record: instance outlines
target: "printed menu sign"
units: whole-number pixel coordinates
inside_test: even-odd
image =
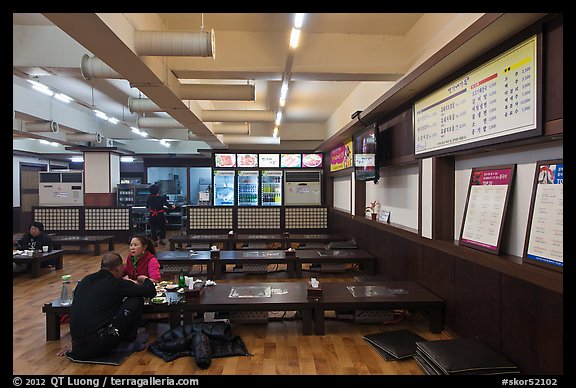
[[[330,171],[336,171],[351,167],[353,166],[352,140],[349,142],[330,151]]]
[[[279,154],[259,154],[259,166],[262,167],[266,168],[273,167],[279,167]]]
[[[537,167],[536,187],[533,199],[528,244],[526,254],[526,258],[533,261],[538,264],[546,264],[560,268],[563,268],[563,163],[552,163],[541,162]]]
[[[302,167],[312,167],[310,168],[322,167],[323,158],[323,154],[303,154],[302,157]]]
[[[286,168],[290,168],[294,167],[297,168],[301,167],[301,154],[281,154],[280,165],[280,167]]]
[[[510,167],[502,167],[478,169],[472,170],[468,196],[459,244],[498,254],[504,219],[515,166]]]
[[[537,38],[533,37],[509,50],[491,61],[418,101],[414,104],[415,155],[422,154],[530,130],[537,128],[537,84],[536,79],[537,49]]]

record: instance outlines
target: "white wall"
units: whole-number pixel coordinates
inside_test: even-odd
[[[563,144],[559,142],[529,146],[517,151],[507,152],[502,151],[486,153],[479,155],[457,157],[455,165],[455,206],[454,239],[459,240],[470,176],[472,168],[512,164],[516,164],[516,170],[512,195],[509,200],[508,216],[505,220],[505,226],[501,248],[502,253],[522,257],[527,227],[534,175],[537,161],[563,158]]]
[[[418,229],[418,183],[419,179],[418,166],[416,165],[380,169],[380,178],[378,183],[370,182],[366,182],[366,205],[376,200],[380,203],[380,211],[390,211],[390,222],[404,226],[409,228]]]
[[[334,177],[334,187],[333,198],[334,208],[346,212],[351,213],[352,191],[352,176],[345,176],[343,177]]]

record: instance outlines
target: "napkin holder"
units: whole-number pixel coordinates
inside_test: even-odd
[[[193,287],[192,289],[187,288],[184,292],[186,302],[187,301],[199,299],[204,293],[205,289],[204,283],[196,283]]]
[[[308,283],[307,288],[307,298],[312,299],[318,299],[323,297],[323,293],[321,285],[319,285],[316,288],[312,287],[310,283]]]
[[[289,249],[285,250],[285,257],[288,258],[292,258],[296,257],[296,251],[292,249]]]
[[[210,253],[210,258],[213,260],[219,260],[220,258],[220,250],[211,250]]]

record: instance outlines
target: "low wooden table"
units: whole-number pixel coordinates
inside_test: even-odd
[[[376,257],[362,249],[342,249],[338,250],[330,249],[325,250],[296,250],[296,277],[302,277],[302,264],[325,264],[336,263],[343,264],[354,263],[365,264],[367,273],[373,276],[376,272]]]
[[[182,245],[193,244],[204,244],[210,245],[216,243],[223,243],[225,249],[228,249],[228,244],[230,239],[227,234],[188,234],[186,235],[178,235],[174,236],[169,239],[170,246],[170,250],[173,251],[175,250],[177,244],[182,249]]]
[[[61,249],[63,245],[72,246],[83,246],[94,245],[94,255],[99,256],[101,252],[100,249],[100,244],[107,242],[109,246],[108,248],[109,252],[114,250],[114,237],[116,236],[111,235],[89,236],[72,236],[59,235],[55,236],[51,236],[54,248]]]
[[[296,271],[296,257],[286,257],[286,254],[284,250],[233,250],[229,251],[220,251],[220,258],[213,261],[214,265],[214,279],[222,278],[223,268],[227,264],[235,264],[239,265],[252,264],[286,264],[289,277],[294,278]]]
[[[155,254],[161,266],[168,264],[188,266],[186,265],[206,265],[207,269],[207,275],[208,279],[212,279],[214,274],[213,265],[209,251],[194,251],[194,253],[187,251],[162,251]]]
[[[63,251],[58,249],[53,249],[52,251],[46,252],[41,252],[39,251],[35,252],[33,256],[19,255],[13,255],[13,261],[18,264],[31,264],[31,273],[33,277],[39,277],[41,269],[41,264],[46,261],[55,259],[56,265],[55,265],[57,270],[61,270],[63,267]]]
[[[423,310],[427,311],[429,320],[429,328],[432,333],[440,333],[443,329],[443,312],[445,301],[415,282],[411,281],[377,281],[375,282],[321,282],[322,298],[316,299],[314,314],[314,323],[316,335],[324,335],[324,311],[343,310],[375,310],[406,309]],[[348,288],[352,286],[357,287],[365,287],[364,296],[354,296]],[[378,289],[373,286],[384,288],[390,292],[377,295]],[[363,290],[357,288],[354,290]]]

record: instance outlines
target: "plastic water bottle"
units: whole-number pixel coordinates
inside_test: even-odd
[[[60,300],[60,304],[63,306],[69,306],[72,304],[73,296],[71,287],[70,282],[71,284],[71,275],[63,275],[62,278],[62,282],[63,282]]]

